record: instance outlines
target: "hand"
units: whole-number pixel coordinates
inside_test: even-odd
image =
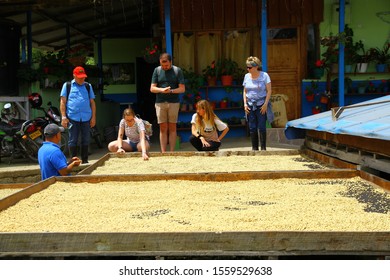
[[[264,103],[261,107],[260,110],[261,114],[264,114],[262,115],[266,114],[267,110],[267,104]]]
[[[79,166],[81,164],[81,160],[77,157],[72,157],[70,164],[73,164],[73,166]]]
[[[117,153],[120,154],[125,154],[125,150],[122,148],[118,148]]]
[[[61,127],[62,126],[65,128],[69,127],[68,126],[69,121],[66,117],[65,119],[62,119],[61,123]]]
[[[210,144],[206,141],[204,137],[200,137],[201,143],[202,141],[202,146],[205,147],[210,147]]]
[[[162,88],[162,93],[167,93],[165,94],[170,93],[171,89],[171,88],[169,85],[168,87]]]
[[[142,152],[142,156],[143,160],[148,160],[149,158],[148,154],[146,152]]]
[[[249,106],[248,105],[244,105],[244,109],[245,113],[249,114],[250,110]]]

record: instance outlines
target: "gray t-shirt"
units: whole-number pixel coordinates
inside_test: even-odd
[[[179,84],[183,84],[185,83],[183,71],[178,67],[172,65],[170,69],[165,71],[160,66],[155,68],[152,77],[152,84],[157,84],[157,86],[162,88],[170,86],[172,90],[178,88]],[[156,103],[161,103],[165,102],[172,103],[177,103],[180,101],[179,94],[168,94],[156,93]],[[177,67],[175,72],[174,67]]]

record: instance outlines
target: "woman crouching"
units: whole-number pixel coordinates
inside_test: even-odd
[[[128,152],[135,152],[137,151],[142,152],[141,155],[144,160],[148,160],[149,158],[148,153],[150,145],[145,133],[145,127],[142,119],[136,117],[134,111],[130,108],[126,108],[123,113],[123,119],[120,121],[119,126],[118,136],[117,140],[110,142],[107,149],[111,152],[123,153]],[[125,141],[123,138],[124,134],[127,138]]]
[[[189,139],[191,144],[199,151],[218,151],[222,140],[229,130],[228,126],[217,117],[211,107],[209,102],[205,100],[199,100],[196,105],[196,113],[192,117],[191,123],[192,125],[192,134]],[[218,135],[218,131],[221,131],[220,135]]]

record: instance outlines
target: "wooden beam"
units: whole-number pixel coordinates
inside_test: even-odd
[[[208,256],[245,255],[271,256],[288,255],[369,255],[390,255],[390,232],[286,232],[263,232],[195,232],[151,233],[0,233],[0,257],[24,255],[31,256],[69,256],[94,255],[98,256],[131,255],[147,255],[151,256],[172,255]]]

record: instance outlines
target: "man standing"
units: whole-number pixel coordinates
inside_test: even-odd
[[[68,128],[69,134],[69,146],[71,154],[71,157],[75,157],[78,152],[78,139],[80,134],[81,140],[81,155],[82,163],[88,163],[88,148],[90,140],[90,128],[95,126],[96,122],[96,107],[94,99],[95,97],[92,87],[89,83],[85,82],[87,76],[83,67],[78,66],[73,69],[73,75],[74,79],[70,83],[64,83],[61,91],[60,112],[61,110],[62,120],[61,125],[66,128]]]
[[[44,128],[45,141],[38,151],[38,161],[40,166],[41,174],[41,179],[44,180],[50,177],[55,176],[64,176],[69,174],[75,166],[79,166],[81,162],[79,158],[75,157],[72,158],[68,164],[65,156],[58,145],[61,140],[61,133],[64,132],[64,128],[59,126],[55,124],[49,124]]]
[[[169,143],[170,151],[174,151],[177,135],[176,126],[180,104],[179,94],[184,93],[185,91],[184,76],[182,70],[178,67],[172,65],[171,55],[167,53],[160,54],[160,66],[155,68],[152,77],[150,91],[156,94],[156,101],[155,105],[157,118],[160,128],[160,142],[161,152],[165,152],[167,144]]]

